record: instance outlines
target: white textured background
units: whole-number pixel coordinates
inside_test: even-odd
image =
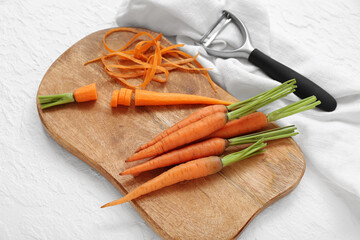
[[[121,196],[116,189],[100,175],[81,161],[70,154],[51,139],[42,126],[36,110],[35,98],[38,87],[44,74],[51,64],[68,48],[77,41],[94,31],[115,26],[115,18],[119,5],[118,1],[76,1],[72,0],[52,1],[40,1],[0,0],[0,180],[0,240],[8,239],[160,239],[128,204],[106,210],[98,208],[101,204]],[[356,79],[360,74],[360,2],[356,0],[331,1],[321,0],[316,1],[306,0],[277,0],[268,2],[271,24],[271,28],[286,34],[289,39],[312,50],[314,55],[330,64],[338,66]],[[360,219],[328,219],[326,213],[307,208],[302,203],[297,201],[297,196],[303,194],[302,188],[322,188],[325,196],[318,196],[317,201],[327,201],[326,192],[332,196],[332,211],[339,211],[339,216],[343,216],[352,211],[359,211],[359,206],[353,206],[336,198],[323,182],[317,180],[312,168],[308,165],[304,178],[296,190],[288,196],[271,206],[263,212],[249,225],[240,238],[249,239],[356,239],[351,234],[354,228],[359,225]],[[308,218],[309,225],[297,226],[296,218]],[[275,224],[280,219],[289,219],[288,224],[281,226]]]

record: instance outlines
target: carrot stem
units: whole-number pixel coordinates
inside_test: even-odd
[[[297,129],[294,125],[278,128],[263,131],[258,133],[250,134],[229,139],[228,140],[229,147],[230,146],[253,143],[261,139],[265,142],[266,141],[274,140],[288,137],[293,136],[298,134],[299,133],[294,131]]]
[[[242,117],[249,114],[270,103],[281,98],[286,96],[291,93],[295,91],[296,86],[292,82],[291,84],[287,84],[281,85],[275,88],[256,98],[252,100],[248,103],[241,107],[242,108],[227,113],[228,121],[238,118]]]
[[[295,86],[296,82],[296,80],[294,79],[290,79],[292,80],[289,80],[276,87],[269,90],[261,93],[248,99],[241,101],[235,103],[228,106],[227,107],[229,111],[231,111],[237,109],[254,100],[265,96],[280,90],[282,89],[286,89],[289,86]]]
[[[267,144],[263,142],[263,139],[261,139],[257,141],[257,142],[245,149],[234,153],[229,154],[221,158],[221,159],[223,166],[224,167],[225,167],[231,164],[242,160],[256,155],[261,153],[265,152],[265,149],[263,149]]]
[[[40,104],[41,104],[41,109],[43,109],[58,105],[60,105],[68,103],[75,102],[75,100],[73,94],[74,93],[63,93],[65,94],[50,95],[46,95],[38,96]]]
[[[315,108],[318,105],[322,103],[318,100],[319,101],[315,101],[317,100],[315,96],[311,96],[302,100],[289,105],[274,111],[268,114],[267,115],[268,121],[270,122],[275,121],[288,116],[301,112]]]

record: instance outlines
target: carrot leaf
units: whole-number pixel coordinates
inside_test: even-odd
[[[63,93],[65,94],[49,95],[44,95],[38,96],[40,104],[41,104],[41,109],[43,109],[58,105],[60,105],[68,103],[75,102],[75,100],[73,96],[73,93]]]
[[[292,126],[289,126],[278,128],[268,130],[242,136],[229,139],[228,140],[230,146],[245,144],[253,143],[261,139],[265,142],[266,141],[274,140],[288,137],[293,136],[298,134],[299,133],[294,131],[297,129],[294,125],[290,125]]]
[[[255,143],[245,149],[242,150],[234,153],[229,154],[221,158],[221,159],[223,166],[224,167],[225,167],[231,164],[245,159],[256,155],[261,153],[265,152],[265,148],[267,144],[263,142],[263,139],[260,139]]]
[[[258,99],[267,95],[269,95],[273,93],[282,89],[285,89],[290,86],[295,86],[296,82],[296,80],[295,79],[291,79],[274,88],[259,94],[248,99],[241,101],[235,103],[228,106],[227,107],[229,111],[231,111],[239,108],[256,99]]]
[[[314,96],[310,96],[310,97],[304,99],[284,107],[274,111],[268,114],[267,117],[269,122],[275,121],[282,118],[301,112],[315,108],[318,105],[322,103],[318,100],[319,101],[315,101],[318,99]]]
[[[291,93],[295,91],[296,85],[292,84],[283,84],[271,90],[273,90],[274,91],[269,91],[258,97],[246,103],[240,108],[235,110],[228,113],[227,112],[228,120],[231,120],[242,117],[251,113],[268,104],[286,96]]]

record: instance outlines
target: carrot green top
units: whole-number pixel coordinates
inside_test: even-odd
[[[237,109],[227,113],[228,120],[232,120],[249,114],[270,103],[281,98],[286,96],[291,93],[295,91],[296,85],[295,78],[284,83],[279,86],[267,91],[263,93],[248,99],[228,106],[228,109]]]
[[[96,83],[92,83],[92,84],[87,85],[79,88],[73,91],[73,93],[67,93],[52,95],[42,95],[38,96],[39,101],[42,109],[73,102],[83,102],[95,100],[97,99],[97,94]]]
[[[267,144],[263,142],[265,140],[261,139],[257,141],[257,142],[243,150],[233,153],[227,155],[221,158],[222,163],[223,167],[225,167],[229,165],[242,160],[253,156],[261,153],[265,152],[265,148]]]

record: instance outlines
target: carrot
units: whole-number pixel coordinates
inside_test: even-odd
[[[97,94],[96,85],[97,84],[93,83],[92,84],[81,87],[77,89],[72,93],[66,93],[54,95],[42,95],[38,96],[40,104],[41,104],[41,109],[43,109],[55,106],[73,102],[84,102],[88,101],[97,100]]]
[[[173,149],[204,138],[219,129],[223,128],[228,121],[247,115],[268,104],[280,98],[285,96],[291,92],[293,92],[293,87],[289,86],[288,88],[279,92],[275,92],[266,95],[247,104],[239,109],[226,113],[218,112],[205,117],[182,128],[166,136],[162,139],[154,144],[130,156],[126,161],[129,162],[156,156],[169,151]]]
[[[112,107],[116,107],[118,105],[119,91],[120,90],[114,90],[112,94],[110,105]]]
[[[226,124],[227,120],[227,115],[223,113],[215,113],[185,127],[180,129],[176,132],[172,133],[153,145],[143,150],[136,153],[127,159],[128,162],[156,156],[173,149],[179,147],[197,140],[207,136],[218,129],[222,128]]]
[[[96,84],[94,83],[87,85],[77,89],[73,92],[74,97],[76,102],[83,102],[95,100],[97,99],[97,95]]]
[[[205,138],[221,137],[219,138],[227,138],[244,134],[256,131],[264,128],[268,125],[268,121],[267,116],[265,113],[261,112],[255,112],[240,118],[230,121],[222,128],[214,132]]]
[[[89,61],[84,64],[86,65],[95,62],[100,61],[103,63],[105,72],[111,77],[116,79],[129,88],[145,88],[152,80],[163,83],[167,81],[170,70],[181,69],[181,70],[202,72],[215,92],[217,91],[215,85],[207,72],[208,68],[204,68],[200,63],[196,61],[197,55],[194,57],[178,50],[178,47],[183,47],[183,44],[177,44],[164,47],[161,43],[162,33],[158,34],[155,38],[147,32],[140,31],[130,28],[118,28],[108,31],[103,38],[103,44],[105,48],[109,53]],[[107,37],[116,32],[130,32],[135,34],[124,46],[117,50],[114,50],[107,45],[106,41]],[[130,84],[127,79],[132,78],[137,78],[143,76],[144,80],[142,84],[136,85]],[[143,40],[135,44],[136,41],[144,35],[151,40]],[[166,78],[157,75],[162,73],[166,74]],[[128,61],[132,61],[135,65],[127,65]],[[108,60],[111,60],[117,64],[109,64]],[[133,49],[129,49],[132,45],[136,45]]]
[[[297,82],[293,79],[283,83],[279,86],[264,92],[246,100],[241,101],[232,104],[228,106],[220,105],[214,105],[205,107],[193,113],[186,118],[182,120],[158,135],[153,139],[149,142],[139,147],[136,152],[144,149],[154,144],[170,134],[186,126],[214,113],[219,112],[226,113],[233,110],[237,109],[255,100],[269,95],[275,93],[280,92],[290,87],[294,88],[296,87],[295,83]]]
[[[213,98],[201,96],[188,94],[174,93],[166,93],[156,92],[144,90],[136,89],[135,92],[135,106],[139,106],[160,105],[166,105],[189,104],[216,104],[231,105],[233,102],[225,101]]]
[[[224,138],[228,138],[256,131],[261,129],[267,126],[269,122],[272,122],[291,115],[304,111],[311,109],[320,104],[320,101],[316,101],[316,97],[312,96],[307,98],[284,107],[268,114],[265,114],[261,112],[256,112],[240,118],[230,121],[222,128],[214,132],[205,138],[217,138],[215,137]]]
[[[244,144],[253,143],[257,141],[262,138],[264,142],[266,141],[289,137],[298,134],[297,132],[293,132],[297,129],[293,126],[286,126],[288,127],[277,128],[253,134],[238,137],[229,139],[219,138],[213,138],[189,145],[179,149],[174,150],[154,158],[141,164],[135,166],[127,169],[119,175],[126,175],[130,174],[137,175],[143,172],[163,167],[165,167],[177,164],[204,157],[213,156],[218,156],[224,153],[225,149],[229,146],[232,146]]]
[[[140,146],[136,152],[142,150],[151,146],[162,139],[170,134],[179,130],[180,129],[205,117],[213,114],[217,112],[227,113],[228,111],[227,107],[224,105],[212,105],[205,107],[193,113],[186,118],[177,123],[171,127],[167,129],[160,134],[158,135],[152,140],[147,143]]]
[[[245,159],[258,154],[264,152],[263,148],[267,145],[260,140],[248,148],[241,151],[234,153],[228,155],[222,158],[217,156],[213,156],[201,158],[184,163],[176,166],[163,173],[156,177],[141,185],[132,191],[122,198],[109,203],[102,206],[102,208],[116,205],[121,204],[127,202],[144,195],[163,188],[186,180],[190,180],[199,178],[214,174],[220,171],[224,167],[235,162]]]

